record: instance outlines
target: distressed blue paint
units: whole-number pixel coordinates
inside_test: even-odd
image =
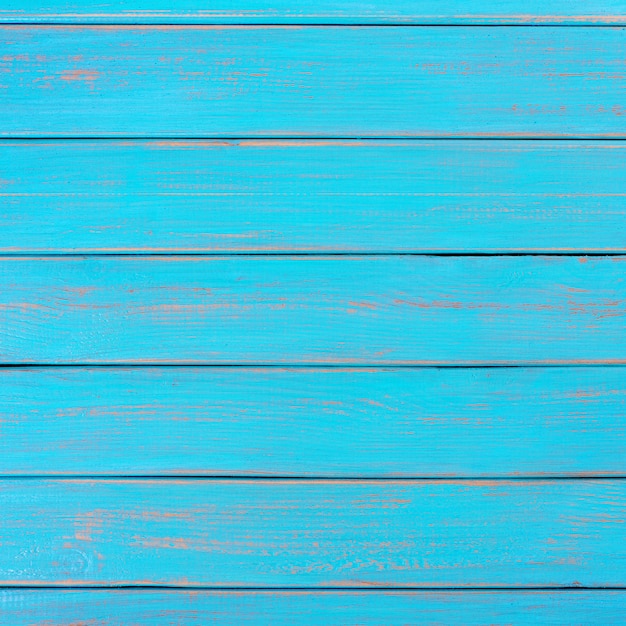
[[[59,27],[0,27],[0,137],[58,139],[28,143],[6,140],[0,147],[0,253],[271,252],[275,257],[0,258],[0,363],[264,364],[626,364],[623,258],[457,258],[366,256],[371,252],[624,252],[624,143],[522,143],[512,137],[626,138],[623,80],[626,43],[621,28],[565,28]],[[29,367],[0,370],[0,586],[143,585],[311,588],[304,592],[136,591],[3,591],[1,619],[13,623],[424,623],[620,623],[625,592],[523,592],[524,587],[626,586],[626,500],[624,406],[623,367],[477,369],[325,368]],[[0,11],[0,21],[145,23],[625,24],[626,16],[619,2],[545,2],[400,0],[392,6],[344,0],[294,5],[218,2],[125,0],[94,6],[80,0],[31,0]],[[384,592],[385,586],[518,587],[518,592]],[[163,475],[274,476],[270,479],[165,479]],[[293,251],[366,253],[347,257],[284,257]],[[484,143],[435,141],[453,136],[510,139]],[[81,473],[94,475],[82,481],[27,478]],[[319,591],[332,586],[376,588],[374,593]],[[475,479],[564,476],[578,480],[479,480]],[[426,141],[356,141],[361,137],[431,138]],[[459,480],[396,480],[393,476],[454,477]]]
[[[626,363],[626,336],[624,322],[626,302],[626,257],[431,257],[419,256],[169,257],[4,257],[0,262],[0,360],[5,363],[134,363],[291,364],[493,364]]]
[[[626,137],[626,112],[622,82],[626,52],[626,34],[621,28],[522,28],[458,27],[453,28],[245,27],[5,27],[0,27],[0,46],[7,51],[0,60],[3,112],[0,122],[0,136],[213,136],[218,137],[273,136],[387,136],[440,137],[457,136]]]
[[[0,590],[0,609],[13,626],[47,626],[51,624],[96,624],[100,626],[167,626],[186,624],[203,624],[251,626],[270,623],[274,626],[312,625],[341,626],[356,624],[367,626],[392,626],[458,624],[469,626],[482,626],[486,624],[550,624],[554,626],[571,626],[575,624],[623,624],[625,595],[623,591],[452,591],[288,591],[120,590]]]
[[[123,480],[5,480],[0,482],[0,504],[3,520],[0,530],[0,584],[68,584],[154,584],[231,587],[424,586],[449,587],[624,586],[626,576],[626,481],[361,481]]]
[[[0,370],[0,424],[5,452],[0,458],[1,475],[171,475],[377,477],[410,476],[535,476],[626,475],[626,368],[382,369],[181,368],[23,368]]]
[[[34,141],[5,141],[0,143],[0,251],[25,253],[108,252],[447,252],[626,251],[626,144],[620,142],[436,141],[176,141]]]
[[[554,0],[547,4],[544,0],[471,0],[396,0],[392,2],[353,0],[320,0],[304,2],[285,0],[234,2],[230,0],[213,0],[210,4],[199,0],[117,0],[113,3],[98,4],[85,0],[22,0],[17,8],[13,7],[0,9],[0,21],[12,22],[29,21],[53,23],[58,22],[107,23],[247,23],[252,24],[293,23],[297,24],[316,23],[378,23],[481,24],[613,24],[626,23],[623,3],[619,0]]]

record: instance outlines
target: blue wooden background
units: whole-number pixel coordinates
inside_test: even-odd
[[[0,6],[0,625],[332,624],[626,624],[626,39],[624,3],[613,0],[448,0],[269,2],[126,0],[97,4],[80,0],[25,0]]]

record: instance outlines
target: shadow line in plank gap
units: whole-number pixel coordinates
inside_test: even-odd
[[[626,27],[626,15],[622,20],[611,23],[594,23],[594,17],[601,20],[603,16],[562,16],[561,22],[575,21],[580,23],[555,23],[547,21],[534,23],[504,22],[495,23],[467,22],[452,22],[448,23],[421,21],[414,21],[380,22],[320,21],[310,22],[304,21],[250,22],[214,21],[193,21],[189,22],[177,21],[161,21],[157,19],[150,21],[143,21],[139,19],[132,21],[83,21],[79,19],[72,21],[43,20],[33,21],[25,20],[21,21],[0,19],[0,27],[13,26],[40,27],[76,27],[85,28],[120,27],[126,29],[160,27],[202,29],[206,27],[249,28],[261,29],[274,27],[285,28],[399,28],[595,28],[605,28],[618,29]]]
[[[95,368],[108,368],[112,369],[141,368],[203,368],[276,369],[329,370],[327,369],[356,370],[362,369],[371,370],[422,369],[522,369],[555,368],[622,367],[626,366],[626,359],[618,361],[606,361],[559,362],[543,363],[538,362],[507,364],[408,364],[378,363],[374,364],[352,363],[333,364],[319,363],[298,363],[294,364],[286,363],[243,363],[239,364],[223,363],[212,363],[166,362],[162,363],[112,362],[93,363],[89,362],[71,363],[0,363],[0,369],[31,369],[74,368],[90,369]]]
[[[335,252],[297,252],[287,251],[265,252],[181,252],[177,251],[167,252],[103,252],[58,252],[50,253],[44,252],[4,253],[0,252],[0,261],[14,259],[42,259],[85,258],[118,258],[139,257],[149,259],[180,257],[218,258],[222,259],[230,257],[272,257],[276,258],[305,257],[331,258],[338,257],[451,257],[455,258],[472,257],[601,257],[608,258],[622,256],[626,256],[626,249],[621,248],[614,251],[586,251],[588,250],[505,252],[498,251],[492,252],[438,252],[434,251],[408,252],[363,252],[357,251]]]
[[[513,133],[509,136],[503,135],[467,136],[461,135],[439,136],[393,136],[341,135],[326,136],[320,135],[306,135],[284,136],[279,135],[261,136],[238,135],[228,136],[194,135],[85,135],[78,136],[46,135],[21,136],[17,135],[0,135],[0,141],[30,142],[45,141],[67,142],[72,141],[143,141],[147,142],[158,141],[205,141],[226,142],[249,141],[279,142],[326,141],[401,142],[476,141],[525,141],[550,142],[559,141],[568,142],[583,141],[606,142],[626,142],[626,131],[615,136],[599,135],[517,135]]]
[[[167,590],[176,591],[247,592],[290,592],[333,593],[353,592],[374,594],[384,592],[406,592],[407,594],[417,592],[441,592],[442,594],[452,592],[469,592],[478,593],[482,592],[541,591],[559,592],[592,591],[626,591],[626,586],[579,586],[575,585],[565,586],[523,586],[519,587],[505,586],[466,587],[452,586],[448,587],[416,586],[387,586],[383,585],[371,587],[348,586],[324,587],[298,587],[290,586],[284,587],[232,586],[217,586],[189,585],[181,586],[157,584],[151,585],[147,584],[75,585],[56,585],[52,584],[36,585],[30,584],[20,585],[0,585],[0,591],[53,590],[89,590],[104,591],[127,590]]]
[[[256,475],[205,475],[191,474],[155,475],[109,474],[95,475],[91,474],[61,475],[50,474],[32,475],[0,475],[0,482],[19,481],[41,481],[60,482],[83,481],[111,482],[138,481],[179,482],[179,481],[200,482],[288,482],[296,484],[304,482],[364,483],[371,482],[383,483],[387,482],[400,483],[443,482],[500,482],[504,483],[525,482],[543,482],[566,481],[586,482],[605,481],[626,481],[626,475],[590,475],[570,476],[566,475],[526,476],[434,476],[399,477],[389,476],[378,477],[360,476],[296,476],[292,475],[278,476]]]

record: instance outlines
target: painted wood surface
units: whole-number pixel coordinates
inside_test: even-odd
[[[626,480],[526,481],[418,481],[150,480],[5,480],[0,483],[0,502],[4,522],[0,526],[0,583],[4,585],[115,585],[120,584],[245,587],[362,587],[390,586],[466,587],[624,586],[626,579]]]
[[[247,27],[210,26],[168,27],[61,27],[5,26],[0,28],[0,45],[5,52],[0,61],[0,85],[3,96],[0,136],[63,136],[316,137],[410,136],[415,137],[626,137],[626,120],[623,87],[626,36],[622,28],[523,28],[457,27],[453,28]]]
[[[0,365],[0,440],[0,624],[192,624],[624,623],[626,568],[625,256],[598,256],[626,251],[624,151],[626,137],[624,75],[626,11],[618,0],[554,2],[400,0],[384,6],[379,2],[253,3],[129,0],[95,4],[79,0],[28,0],[0,11],[0,255]]]
[[[548,4],[541,0],[482,0],[478,1],[458,0],[397,0],[391,3],[355,0],[293,2],[285,0],[234,2],[230,0],[211,1],[210,5],[199,0],[117,0],[113,3],[95,3],[84,0],[22,0],[17,7],[11,6],[0,9],[0,21],[11,22],[82,23],[161,23],[237,23],[242,24],[302,23],[369,24],[375,23],[424,24],[592,24],[597,25],[626,23],[626,14],[623,3],[618,0],[554,0]]]
[[[0,609],[13,626],[75,626],[82,623],[91,626],[125,626],[132,625],[159,626],[215,624],[249,626],[263,624],[282,626],[321,624],[332,626],[355,624],[366,626],[389,626],[463,624],[468,626],[518,624],[548,624],[559,626],[602,624],[623,625],[625,596],[623,591],[468,591],[296,591],[116,590],[0,590]]]
[[[54,368],[0,369],[0,425],[4,452],[0,457],[0,475],[180,475],[352,477],[495,476],[626,476],[626,376],[624,367],[441,369],[297,368]]]
[[[132,257],[5,257],[0,260],[0,358],[3,363],[60,363],[343,364],[545,364],[626,363],[625,305],[626,301],[626,257],[498,257],[354,256]]]
[[[626,251],[626,144],[620,142],[518,141],[202,141],[8,141],[0,142],[0,251],[24,253],[98,252],[267,253],[302,252],[589,252]]]

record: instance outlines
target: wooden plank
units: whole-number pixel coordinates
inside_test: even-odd
[[[0,358],[3,363],[333,364],[425,365],[626,363],[624,320],[626,302],[625,257],[502,257],[354,256],[132,257],[5,257],[0,260]]]
[[[236,6],[228,0],[212,1],[209,6],[200,0],[177,0],[176,4],[168,0],[117,0],[113,3],[95,5],[85,0],[22,0],[18,7],[0,8],[0,22],[82,23],[152,23],[161,24],[182,23],[261,24],[284,23],[321,23],[350,24],[356,23],[445,24],[619,24],[626,23],[623,3],[618,0],[554,0],[547,5],[544,0],[530,0],[526,2],[507,0],[482,0],[469,3],[465,0],[397,0],[392,3],[356,0],[317,0],[313,2],[296,2],[284,0],[238,2]]]
[[[276,626],[308,625],[317,623],[329,626],[344,626],[351,624],[370,626],[383,624],[391,626],[458,624],[473,626],[488,624],[550,624],[556,626],[570,626],[574,624],[623,624],[625,596],[623,591],[591,590],[535,591],[291,591],[121,590],[93,590],[0,590],[0,610],[12,626],[69,626],[73,624],[96,624],[100,626],[125,626],[129,625],[168,626],[175,624],[257,625],[270,623]]]
[[[626,41],[621,28],[546,28],[435,27],[411,28],[167,26],[153,27],[58,27],[1,26],[0,44],[6,51],[0,62],[3,114],[0,118],[0,136],[264,137],[373,137],[396,136],[425,137],[626,137],[626,119],[622,86]]]
[[[626,144],[620,142],[436,141],[127,141],[8,141],[0,142],[2,212],[0,218],[0,251],[25,253],[110,252],[264,252],[589,252],[626,251],[625,217]]]
[[[335,481],[125,479],[121,480],[5,480],[0,483],[0,584],[5,585],[152,585],[236,587],[397,586],[464,587],[624,586],[626,579],[626,482],[621,480],[493,481]]]
[[[369,369],[197,368],[58,368],[0,369],[0,420],[4,453],[0,458],[1,475],[164,475],[376,477],[515,476],[626,476],[626,380],[624,368]]]

